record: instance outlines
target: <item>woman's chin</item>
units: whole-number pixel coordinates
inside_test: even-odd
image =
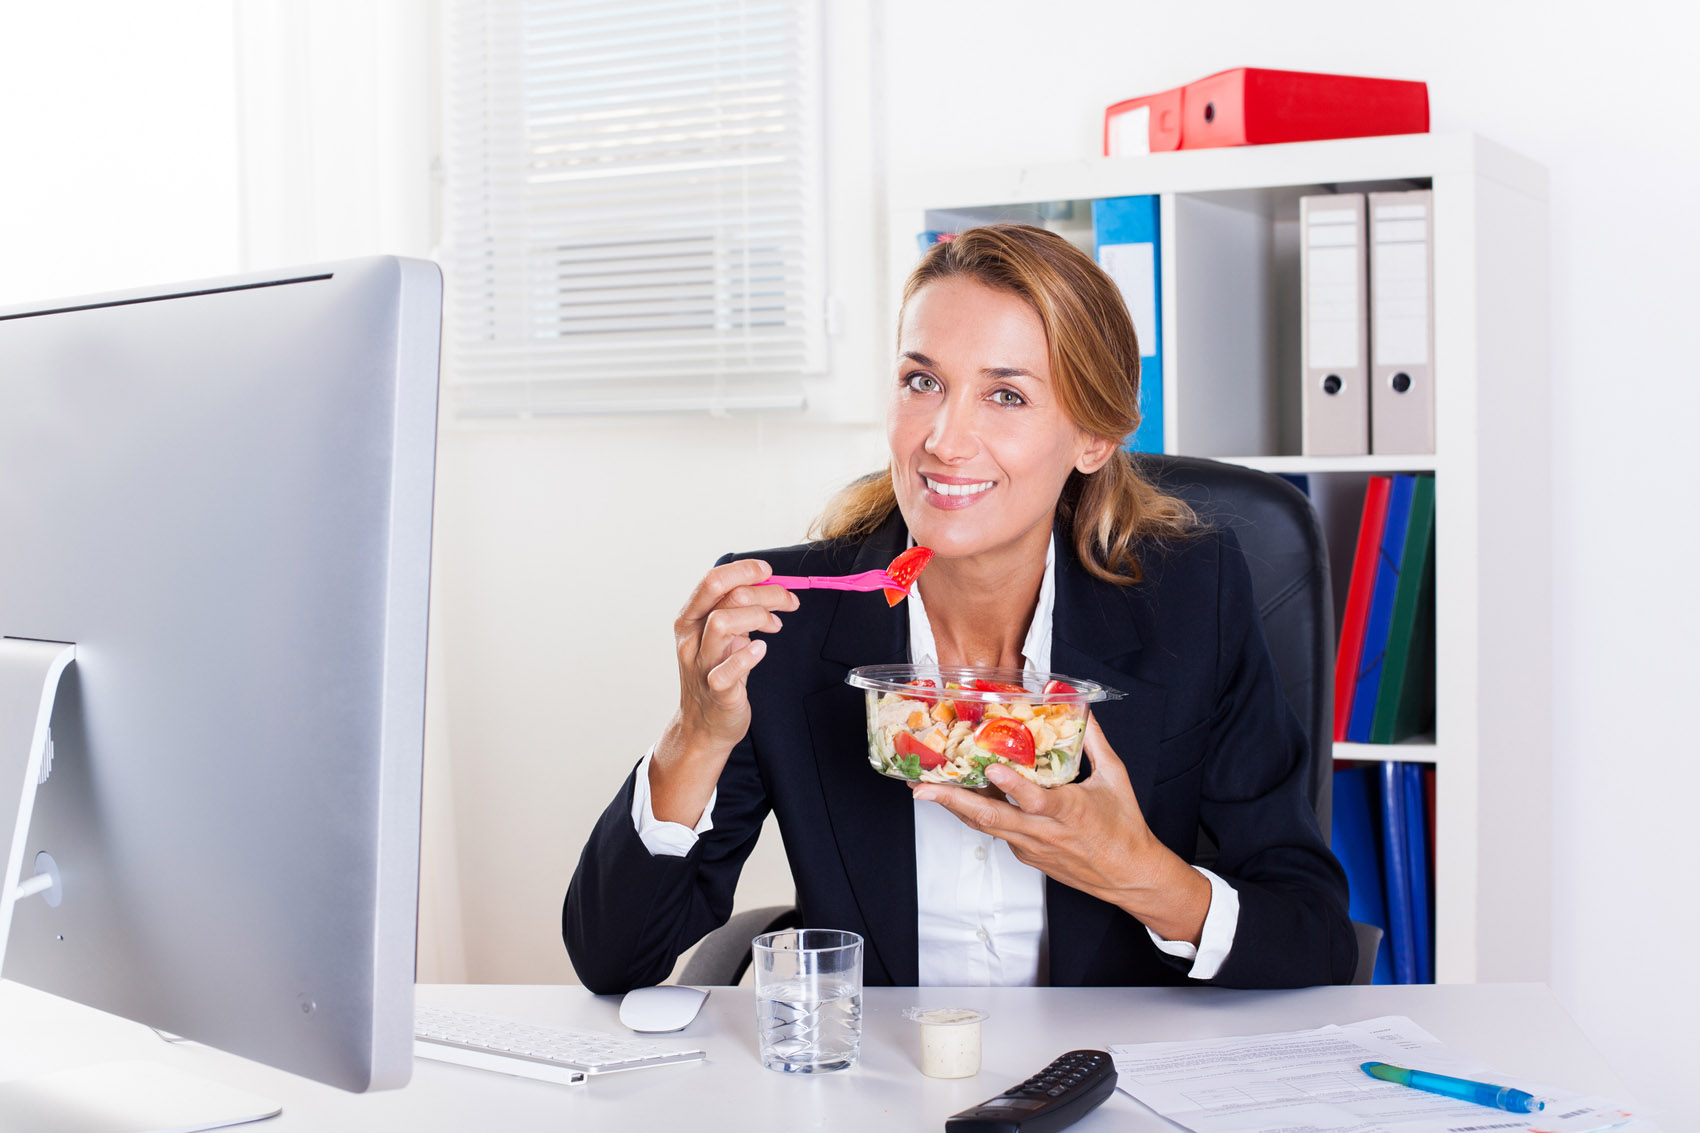
[[[931,549],[938,560],[969,559],[988,554],[1005,554],[1022,547],[1041,546],[1035,531],[1042,530],[1048,540],[1050,525],[1048,517],[1041,515],[1034,521],[1019,519],[991,509],[942,510],[929,507],[925,502],[905,501],[900,507],[911,536],[916,544]]]
[[[916,544],[930,548],[938,559],[953,559],[970,558],[992,549],[998,544],[998,540],[989,537],[984,525],[977,523],[969,523],[954,515],[944,517],[923,515],[910,525],[910,533]]]

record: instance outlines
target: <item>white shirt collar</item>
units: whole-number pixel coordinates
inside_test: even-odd
[[[1051,666],[1052,636],[1055,594],[1055,534],[1048,541],[1044,574],[1033,617],[1022,648],[1024,668],[1047,673]],[[937,664],[937,651],[935,641],[920,593],[920,588],[916,584],[909,596],[909,653],[912,664]],[[908,545],[914,545],[912,536]]]

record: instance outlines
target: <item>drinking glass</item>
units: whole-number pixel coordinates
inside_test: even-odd
[[[840,929],[786,929],[758,936],[752,942],[759,1048],[764,1067],[786,1073],[824,1073],[852,1067],[859,1055],[863,974],[863,940],[858,934]]]

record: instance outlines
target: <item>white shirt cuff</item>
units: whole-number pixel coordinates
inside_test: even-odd
[[[657,819],[653,813],[650,790],[649,772],[654,750],[652,746],[635,771],[632,820],[638,836],[652,856],[686,856],[695,845],[699,836],[713,829],[712,812],[719,793],[716,787],[695,828],[688,828],[682,824]]]
[[[1194,866],[1211,884],[1211,901],[1201,933],[1200,944],[1196,947],[1189,942],[1164,940],[1148,927],[1147,931],[1157,948],[1167,954],[1195,961],[1187,973],[1190,978],[1204,980],[1214,978],[1231,949],[1237,925],[1239,906],[1237,891],[1223,879],[1204,867]]]

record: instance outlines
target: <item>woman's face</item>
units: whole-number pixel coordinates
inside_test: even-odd
[[[1114,442],[1088,434],[1065,414],[1052,385],[1045,332],[1036,312],[1020,296],[956,276],[925,285],[906,305],[900,330],[896,376],[887,422],[898,505],[916,542],[947,559],[1044,544],[1061,491],[1071,471],[1095,472],[1114,452]]]

